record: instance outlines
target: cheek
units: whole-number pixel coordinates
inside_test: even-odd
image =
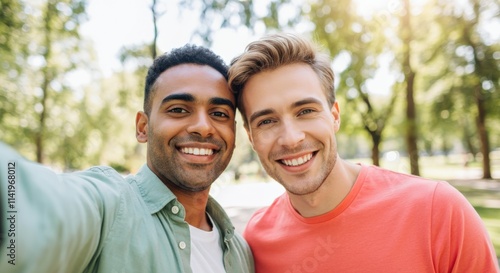
[[[308,128],[311,130],[315,131],[318,133],[326,135],[328,134],[335,133],[338,129],[338,124],[334,118],[330,116],[322,116],[322,118],[315,120],[316,121],[309,124],[308,123]]]
[[[318,124],[318,125],[315,130],[315,137],[325,143],[329,143],[329,145],[331,145],[335,146],[336,138],[337,127],[335,123],[331,122],[325,122],[322,124]]]
[[[273,133],[273,130],[265,130],[267,131],[253,132],[252,137],[253,142],[252,143],[255,151],[259,153],[264,152],[265,152],[271,149],[272,144],[274,143],[275,139],[277,136],[277,134]]]
[[[230,124],[232,125],[226,124],[228,125],[222,125],[218,127],[218,131],[220,135],[220,137],[222,137],[228,146],[229,147],[233,147],[235,143],[235,137],[236,129],[234,123]]]

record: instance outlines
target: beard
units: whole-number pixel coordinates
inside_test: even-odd
[[[230,162],[231,154],[224,158],[225,154],[230,153],[224,141],[211,138],[205,138],[195,135],[191,135],[184,137],[174,137],[166,144],[161,137],[153,137],[148,140],[148,155],[150,163],[155,170],[154,171],[163,183],[177,187],[186,191],[193,192],[203,191],[209,188],[225,169]],[[181,152],[176,148],[178,143],[188,142],[211,143],[216,145],[220,149],[214,152],[216,158],[212,163],[208,164],[189,163],[179,157]],[[153,132],[149,131],[149,136],[154,136]]]

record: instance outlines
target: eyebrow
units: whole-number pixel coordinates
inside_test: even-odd
[[[318,99],[314,98],[307,98],[303,99],[293,103],[291,108],[293,108],[313,103],[314,104],[323,104]]]
[[[172,94],[165,97],[162,101],[160,105],[162,105],[171,101],[178,100],[189,102],[195,102],[196,98],[191,94],[187,93],[182,93],[180,94]],[[209,104],[216,105],[226,105],[230,107],[234,110],[236,108],[234,104],[231,100],[224,98],[218,97],[214,97],[209,100]]]
[[[190,94],[186,93],[183,93],[179,94],[173,94],[169,95],[164,98],[163,99],[160,105],[162,105],[169,102],[174,100],[178,100],[190,102],[194,102],[195,101],[195,97]]]
[[[224,98],[218,97],[214,97],[209,100],[209,103],[215,105],[226,105],[230,107],[231,109],[235,110],[236,108],[234,104],[231,100]]]
[[[316,104],[322,104],[320,103],[322,102],[315,98],[307,98],[300,100],[293,103],[290,108],[294,108],[299,107],[304,105],[313,103]],[[250,116],[249,121],[251,123],[256,119],[262,116],[274,113],[275,111],[272,109],[263,109],[265,110],[261,110],[254,113]]]

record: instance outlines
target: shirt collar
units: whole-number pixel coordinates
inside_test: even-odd
[[[225,240],[228,240],[232,238],[234,234],[235,227],[234,227],[225,211],[215,199],[211,197],[209,197],[206,210],[218,226],[219,229],[224,236]]]
[[[137,174],[134,177],[141,195],[148,208],[150,213],[153,214],[158,212],[170,202],[177,199],[176,197],[150,169],[145,163],[139,170]],[[224,210],[214,198],[209,197],[206,210],[217,224],[219,229],[224,235],[225,239],[230,239],[233,235],[235,229],[228,216]]]
[[[157,213],[159,211],[167,204],[177,198],[150,169],[145,163],[135,176],[135,178],[139,191],[151,214]]]

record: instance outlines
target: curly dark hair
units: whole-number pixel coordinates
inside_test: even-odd
[[[151,66],[149,67],[145,82],[144,99],[144,112],[149,116],[151,109],[151,101],[152,94],[155,90],[155,85],[156,81],[161,74],[168,69],[181,64],[192,64],[207,65],[213,68],[222,74],[227,81],[228,77],[228,67],[222,59],[222,58],[207,48],[200,46],[189,44],[187,44],[182,47],[174,49],[156,58]]]

